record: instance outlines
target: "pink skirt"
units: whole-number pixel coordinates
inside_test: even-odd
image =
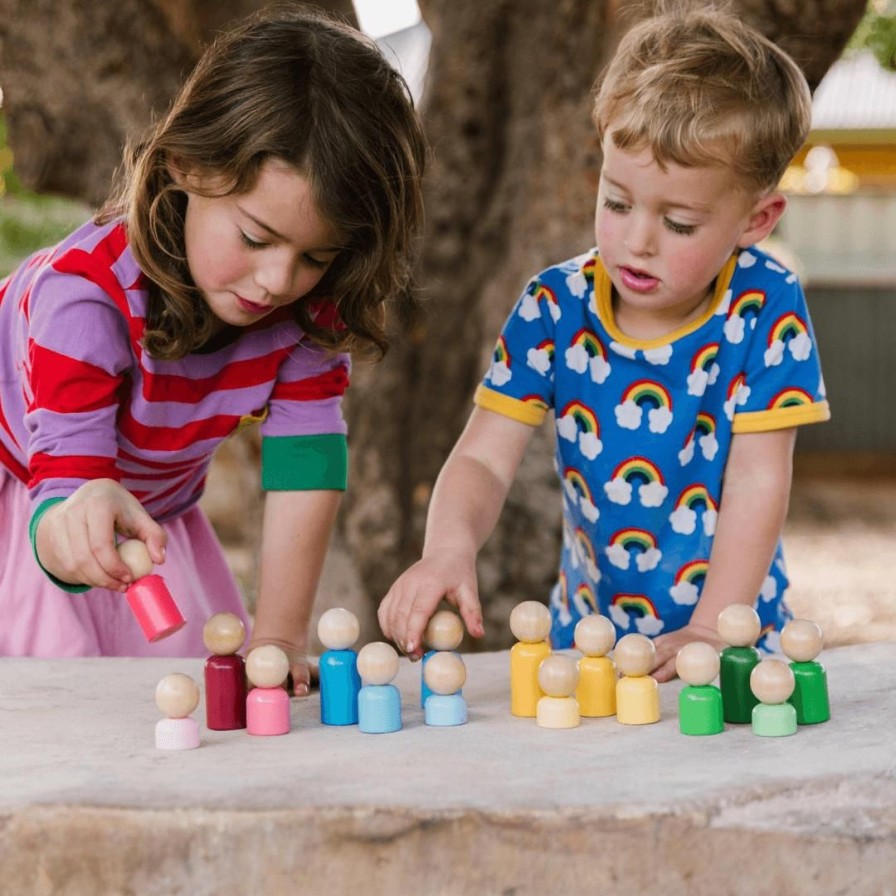
[[[180,631],[156,643],[147,642],[123,594],[98,588],[77,594],[68,593],[55,586],[36,562],[28,533],[31,511],[27,490],[21,483],[0,467],[0,656],[71,657],[102,656],[155,657],[199,657],[209,655],[202,641],[202,629],[211,614],[227,611],[237,614],[249,628],[249,621],[241,594],[212,527],[198,506],[164,525],[168,537],[165,563],[154,571],[163,578],[187,622]]]

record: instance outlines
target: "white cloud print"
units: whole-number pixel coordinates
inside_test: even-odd
[[[785,346],[781,340],[774,340],[764,352],[764,363],[767,368],[778,366],[782,361],[784,356]]]
[[[601,452],[603,448],[603,444],[599,437],[594,432],[580,432],[578,442],[581,453],[589,460],[594,460]]]
[[[715,435],[710,432],[701,436],[698,440],[703,457],[708,461],[712,461],[716,455],[719,449],[719,445]]]
[[[610,606],[609,611],[609,616],[617,627],[624,630],[629,629],[631,622],[631,618],[627,612],[621,607],[615,604]]]
[[[582,298],[585,294],[588,288],[588,281],[582,269],[580,268],[573,273],[567,276],[566,281],[566,286],[570,293],[577,298]]]
[[[664,366],[668,364],[673,354],[673,349],[672,345],[667,345],[656,348],[650,349],[645,349],[643,352],[645,359],[651,364],[655,366]]]
[[[641,572],[647,572],[656,568],[662,558],[662,552],[656,548],[650,548],[645,551],[636,555],[635,559],[637,568]]]
[[[670,514],[669,519],[671,526],[676,533],[688,535],[692,534],[696,529],[697,515],[695,511],[686,505],[677,508]]]
[[[697,603],[699,596],[699,591],[696,585],[691,582],[684,581],[674,585],[669,589],[669,593],[675,603],[684,606],[691,606]]]
[[[611,371],[611,366],[605,358],[599,356],[595,356],[589,360],[589,370],[592,380],[598,384],[602,384],[607,378]]]
[[[527,364],[542,375],[546,375],[551,369],[551,357],[549,352],[543,349],[530,348],[527,354]]]
[[[695,446],[694,438],[690,438],[679,452],[678,457],[681,466],[685,466],[690,463],[694,456]]]
[[[579,430],[575,417],[569,414],[557,419],[556,428],[559,436],[568,441],[572,442],[576,442]]]
[[[526,292],[520,303],[518,315],[526,321],[530,322],[541,317],[539,303],[532,294]]]
[[[787,347],[793,357],[797,361],[805,361],[810,357],[812,350],[812,343],[808,333],[799,333],[788,342]]]
[[[739,344],[743,340],[745,332],[745,323],[744,319],[736,315],[728,318],[724,324],[723,331],[728,342],[732,344]]]
[[[700,368],[691,372],[687,378],[688,390],[688,394],[696,396],[701,396],[705,394],[707,386],[716,383],[721,368],[714,361],[707,370]]]
[[[505,361],[496,361],[492,363],[489,373],[489,378],[493,384],[500,387],[510,381],[512,377],[512,373]]]
[[[589,355],[584,346],[580,344],[572,344],[566,350],[564,356],[567,367],[577,373],[582,374],[588,369]]]
[[[609,500],[616,504],[623,505],[627,505],[631,502],[632,494],[632,485],[623,478],[616,478],[604,484],[604,488]]]
[[[663,630],[665,623],[660,619],[650,616],[637,617],[635,623],[637,630],[642,634],[649,636],[654,636],[658,634]]]
[[[614,544],[609,546],[605,549],[605,553],[610,563],[615,567],[622,570],[627,570],[630,565],[630,556],[628,551],[622,544]]]
[[[659,407],[648,410],[649,429],[651,432],[661,434],[665,432],[671,424],[673,419],[673,415],[670,409],[666,407]]]
[[[641,424],[643,413],[641,407],[635,402],[631,400],[627,400],[615,406],[615,415],[619,426],[625,429],[635,430],[639,428]]]
[[[704,511],[702,520],[705,534],[709,537],[714,536],[718,517],[718,511],[708,508]]]
[[[665,499],[668,493],[668,488],[660,482],[652,482],[641,485],[638,491],[640,502],[644,507],[659,507]]]
[[[579,505],[585,518],[590,522],[594,523],[599,517],[599,511],[595,504],[584,496],[580,496]]]

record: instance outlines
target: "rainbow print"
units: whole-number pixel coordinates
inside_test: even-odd
[[[598,421],[593,411],[578,400],[572,400],[562,410],[559,417],[570,417],[575,420],[578,429],[582,432],[593,433],[599,436],[600,429]]]
[[[550,359],[553,359],[555,354],[555,344],[553,340],[549,339],[545,339],[535,347],[535,351],[541,351],[546,353]]]
[[[564,481],[570,489],[589,502],[593,503],[592,494],[587,482],[580,472],[574,468],[570,467],[565,469],[563,476]]]
[[[788,312],[780,317],[778,319],[770,329],[768,337],[768,345],[770,346],[776,342],[785,342],[794,337],[801,335],[806,335],[808,331],[806,324],[798,315],[792,312]]]
[[[586,532],[582,527],[577,527],[575,531],[575,537],[577,548],[581,557],[585,560],[586,565],[590,564],[592,568],[596,568],[596,558],[593,545]]]
[[[550,307],[554,309],[559,308],[556,294],[548,287],[542,283],[539,283],[533,293],[534,299],[538,302],[544,301]]]
[[[596,259],[592,254],[581,268],[581,272],[588,283],[593,283],[596,269]]]
[[[672,410],[672,400],[668,391],[660,384],[647,379],[637,381],[627,388],[622,396],[621,403],[629,401],[641,407],[647,406],[653,408],[666,408]]]
[[[576,608],[582,616],[589,613],[597,613],[597,602],[592,588],[586,583],[581,583],[576,590],[573,599]]]
[[[660,470],[648,459],[640,456],[634,456],[620,463],[613,472],[612,479],[621,479],[631,484],[632,482],[651,483],[655,482],[665,484]]]
[[[715,434],[716,428],[716,421],[713,416],[705,412],[699,412],[693,432],[694,436],[711,436]]]
[[[659,618],[654,604],[646,595],[632,594],[616,594],[611,601],[611,606],[643,618]]]
[[[703,509],[717,511],[717,505],[704,485],[700,484],[692,484],[684,489],[680,495],[675,505],[675,509],[686,507],[692,510]]]
[[[505,338],[502,336],[497,340],[493,354],[493,361],[496,363],[502,363],[508,368],[510,368],[511,362],[511,357],[508,351]]]
[[[719,342],[713,342],[704,346],[693,356],[690,369],[692,373],[699,370],[709,371],[719,352]]]
[[[609,539],[609,546],[620,546],[627,550],[634,548],[638,549],[643,552],[657,548],[657,543],[656,538],[649,532],[645,530],[637,528],[626,528],[618,531]]]
[[[813,398],[807,391],[797,387],[790,387],[779,392],[772,400],[768,406],[769,409],[775,410],[783,408],[813,404]]]
[[[683,583],[687,583],[699,586],[705,579],[708,569],[708,561],[700,559],[691,561],[683,565],[679,570],[675,577],[674,584],[679,585]]]
[[[544,410],[548,410],[548,405],[540,395],[536,394],[529,394],[522,397],[521,401],[530,406]]]
[[[739,317],[744,318],[751,314],[757,316],[762,309],[766,300],[766,296],[764,292],[759,290],[748,290],[740,295],[732,301],[729,310],[729,317]]]
[[[726,397],[728,401],[733,401],[736,397],[739,391],[746,383],[746,376],[742,373],[740,373],[732,379],[727,389]]]
[[[607,354],[606,349],[600,340],[592,331],[587,328],[582,328],[574,335],[570,345],[573,346],[582,346],[590,358],[598,357],[606,360]]]

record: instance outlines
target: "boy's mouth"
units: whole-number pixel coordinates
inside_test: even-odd
[[[629,289],[639,292],[647,292],[655,288],[659,284],[659,279],[642,270],[629,267],[619,267],[620,276],[624,285]]]

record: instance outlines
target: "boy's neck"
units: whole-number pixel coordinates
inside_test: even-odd
[[[715,281],[712,282],[704,296],[687,309],[666,313],[634,308],[630,305],[622,305],[614,288],[612,292],[612,307],[616,328],[631,339],[645,342],[657,340],[671,335],[706,314],[712,302],[715,292]]]

